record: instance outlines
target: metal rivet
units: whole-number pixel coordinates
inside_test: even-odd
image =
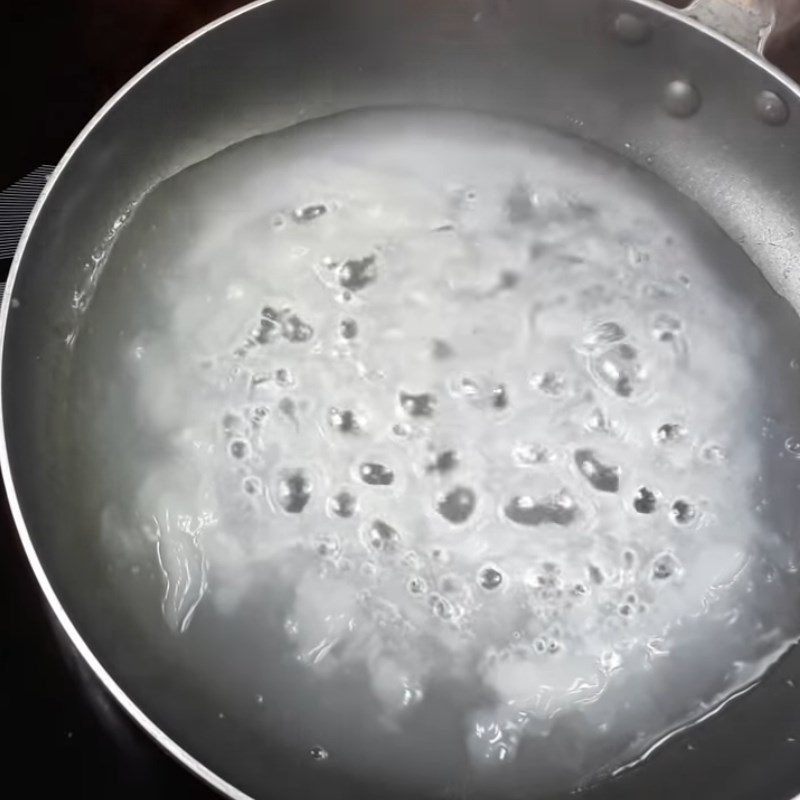
[[[649,39],[652,32],[651,27],[648,22],[629,12],[623,12],[617,16],[613,24],[614,31],[618,38],[624,43],[634,45],[642,44]]]
[[[777,126],[785,124],[789,118],[789,109],[784,100],[775,93],[768,90],[763,90],[756,96],[756,111],[759,118],[764,122],[770,125]]]
[[[663,106],[668,113],[676,117],[683,118],[690,117],[699,110],[701,103],[701,97],[699,92],[692,84],[685,80],[675,80],[666,85],[662,99]]]

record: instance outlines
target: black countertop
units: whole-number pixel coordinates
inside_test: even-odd
[[[170,758],[120,710],[72,650],[50,616],[16,534],[4,493],[0,493],[0,672],[0,715],[8,731],[3,763],[7,791],[31,798],[55,797],[65,794],[80,798],[212,798],[217,796]],[[0,191],[42,164],[55,164],[99,106],[129,77],[182,36],[239,3],[222,0],[135,0],[23,0],[4,4],[0,14],[0,52],[2,59],[3,148],[0,152]],[[0,278],[5,279],[11,259],[0,259]]]

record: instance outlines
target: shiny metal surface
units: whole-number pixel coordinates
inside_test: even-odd
[[[158,610],[133,615],[105,567],[91,518],[75,499],[82,476],[71,470],[64,443],[63,400],[70,377],[70,357],[65,341],[73,315],[71,303],[93,249],[127,204],[157,181],[243,138],[342,110],[369,106],[426,105],[468,109],[524,119],[592,140],[641,164],[699,203],[748,254],[778,290],[796,302],[800,290],[800,89],[759,57],[659,3],[642,0],[469,0],[428,4],[417,0],[266,0],[237,11],[176,46],[129,83],[96,116],[62,160],[39,201],[17,252],[2,309],[2,469],[20,536],[48,602],[77,649],[124,708],[177,759],[229,797],[366,797],[365,789],[341,776],[316,773],[260,740],[256,728],[208,725],[218,710],[175,666]],[[800,731],[800,707],[785,682],[800,676],[800,657],[795,650],[761,685],[692,735],[692,752],[679,736],[639,767],[587,793],[591,798],[786,797],[799,788],[794,749],[785,741]],[[665,88],[677,81],[693,85],[703,102],[692,116],[666,114],[661,105]],[[766,125],[754,110],[755,98],[767,90],[780,99],[789,113],[785,125]]]

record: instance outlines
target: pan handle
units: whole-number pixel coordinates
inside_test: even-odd
[[[684,13],[707,27],[724,35],[737,43],[758,54],[763,54],[766,43],[776,24],[777,14],[781,9],[781,5],[788,5],[785,0],[695,0],[685,9]]]

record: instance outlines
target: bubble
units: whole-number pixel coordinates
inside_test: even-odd
[[[341,551],[341,545],[339,540],[336,536],[324,534],[316,538],[315,547],[316,551],[321,557],[333,558],[337,557]]]
[[[603,349],[624,339],[626,335],[625,329],[618,322],[608,321],[594,326],[584,337],[582,341],[583,348],[591,352]]]
[[[706,444],[701,450],[700,455],[702,460],[710,464],[723,464],[727,459],[727,452],[723,447],[717,444]]]
[[[585,427],[590,431],[612,434],[616,432],[618,428],[617,423],[612,420],[600,407],[596,407],[591,412],[586,422]]]
[[[633,504],[634,508],[638,513],[645,514],[650,514],[655,512],[657,505],[657,498],[655,493],[646,487],[640,487],[634,499]]]
[[[561,396],[565,393],[567,386],[565,377],[561,374],[552,371],[548,371],[541,374],[532,375],[530,382],[531,386],[537,389],[541,392],[551,397],[557,397]]]
[[[426,466],[425,471],[429,474],[434,473],[445,474],[451,472],[458,466],[459,460],[456,452],[452,450],[446,450],[435,454],[433,458]]]
[[[672,505],[670,512],[670,517],[676,524],[683,525],[691,523],[696,518],[696,508],[689,502],[682,499],[677,499]]]
[[[309,753],[310,757],[315,761],[319,762],[327,760],[329,757],[329,752],[324,748],[320,746],[315,746],[310,748]]]
[[[506,408],[509,404],[509,399],[507,390],[504,384],[497,384],[491,391],[491,406],[496,409],[501,410]]]
[[[685,438],[687,434],[685,427],[678,423],[664,423],[656,430],[655,438],[658,443],[673,443],[681,440]]]
[[[800,459],[800,438],[793,436],[789,436],[784,443],[784,448],[786,452],[794,458]]]
[[[294,385],[294,378],[290,370],[283,368],[278,368],[274,374],[275,380],[278,386],[285,388]]]
[[[605,579],[604,575],[601,569],[595,565],[589,565],[587,572],[590,579],[593,584],[599,585],[603,584]]]
[[[386,553],[396,551],[400,541],[400,537],[398,531],[392,526],[380,519],[375,519],[368,527],[366,531],[366,541],[370,548],[377,551]]]
[[[676,295],[675,288],[668,284],[660,282],[654,281],[646,284],[642,287],[641,292],[642,297],[648,301],[655,303],[661,303],[668,302],[674,299]]]
[[[327,206],[321,203],[316,203],[296,208],[292,214],[293,218],[296,222],[303,223],[312,221],[326,214],[328,210]]]
[[[356,414],[351,410],[341,410],[336,407],[329,409],[328,416],[329,425],[335,430],[341,433],[350,434],[359,432],[361,428]]]
[[[245,478],[242,484],[243,491],[247,494],[252,496],[261,494],[263,490],[263,485],[261,480],[256,476],[250,476]]]
[[[555,457],[547,448],[541,445],[530,443],[521,443],[516,445],[513,451],[512,456],[515,462],[521,466],[537,466],[548,463],[553,461]]]
[[[636,349],[627,343],[619,343],[614,345],[609,349],[592,357],[590,361],[590,371],[595,380],[601,387],[623,398],[630,398],[641,393],[646,387],[648,377],[644,366],[640,363]]]
[[[275,342],[281,336],[288,341],[296,343],[306,342],[313,337],[313,329],[296,314],[292,313],[288,308],[279,312],[271,306],[265,306],[262,310],[258,325],[253,334],[253,339],[256,343],[264,345]]]
[[[399,401],[402,408],[409,416],[416,417],[428,417],[432,416],[435,410],[437,402],[436,396],[431,393],[412,394],[405,392],[401,392],[399,396]]]
[[[241,460],[246,458],[249,453],[249,443],[243,440],[237,439],[231,442],[229,446],[229,452],[234,459]]]
[[[440,547],[436,547],[431,550],[431,557],[436,561],[440,563],[448,563],[450,559],[449,552],[444,548]]]
[[[796,358],[794,358],[790,361],[789,366],[792,371],[796,371],[800,370],[800,360]]]
[[[339,331],[340,335],[343,339],[350,340],[354,339],[358,334],[358,324],[353,318],[345,318],[340,322]]]
[[[339,268],[339,284],[345,289],[351,291],[359,291],[375,281],[377,276],[376,263],[376,258],[373,254],[360,259],[350,259],[344,262]]]
[[[681,334],[683,325],[681,321],[677,318],[669,314],[662,312],[655,317],[652,330],[653,336],[659,341],[666,342],[673,341]]]
[[[454,351],[451,345],[442,339],[433,339],[431,346],[431,350],[433,358],[439,360],[444,360],[450,358],[454,355]]]
[[[461,486],[457,486],[439,498],[437,502],[437,510],[439,514],[453,524],[461,524],[467,521],[474,511],[477,503],[476,493],[471,489]]]
[[[281,325],[281,333],[286,340],[293,343],[303,343],[309,341],[313,336],[313,328],[296,314],[291,313],[283,317]]]
[[[394,481],[394,472],[386,466],[376,462],[365,462],[359,466],[359,475],[362,481],[367,484],[373,486],[386,486],[391,485]]]
[[[569,525],[576,518],[578,510],[573,499],[566,491],[563,490],[554,496],[537,501],[529,496],[516,496],[507,503],[504,509],[505,516],[511,521],[524,526],[534,527],[546,524],[553,524],[561,526]]]
[[[269,409],[264,406],[258,406],[251,411],[250,420],[255,427],[259,427],[269,416]]]
[[[429,604],[433,615],[443,620],[451,620],[455,615],[455,607],[448,599],[438,594],[431,594],[429,598]]]
[[[563,595],[562,588],[562,582],[560,576],[560,568],[555,564],[551,562],[545,562],[542,566],[543,570],[540,574],[536,575],[535,582],[538,594],[541,599],[550,599],[559,598]]]
[[[226,433],[230,433],[239,429],[241,421],[239,417],[234,414],[228,413],[223,416],[222,422],[222,426]]]
[[[607,465],[601,462],[593,450],[587,449],[578,449],[574,455],[574,460],[581,473],[597,491],[609,493],[618,492],[620,483],[620,471],[619,467]]]
[[[269,306],[264,306],[262,309],[258,327],[254,334],[255,341],[259,344],[267,344],[274,341],[279,337],[281,330],[281,322],[280,313],[275,309]]]
[[[630,245],[627,252],[629,265],[634,268],[639,268],[650,261],[650,255],[644,250],[639,247]]]
[[[453,392],[456,396],[465,398],[465,399],[474,401],[480,399],[481,391],[477,381],[470,377],[464,376],[453,386]]]
[[[357,498],[352,494],[344,490],[331,497],[328,501],[328,508],[329,512],[336,516],[343,518],[350,518],[357,512]]]
[[[499,588],[503,581],[503,576],[501,572],[495,568],[490,566],[486,566],[480,571],[478,577],[478,582],[481,587],[489,591]]]
[[[279,411],[285,416],[296,423],[297,421],[297,406],[293,399],[289,397],[284,397],[279,401],[278,406]]]
[[[293,470],[286,470],[281,473],[278,485],[278,502],[287,513],[297,514],[303,511],[311,498],[312,484],[310,479],[304,470],[297,469]]]
[[[651,574],[653,579],[657,581],[661,581],[666,580],[677,574],[681,571],[681,566],[675,557],[670,553],[663,553],[656,557],[652,564]]]

